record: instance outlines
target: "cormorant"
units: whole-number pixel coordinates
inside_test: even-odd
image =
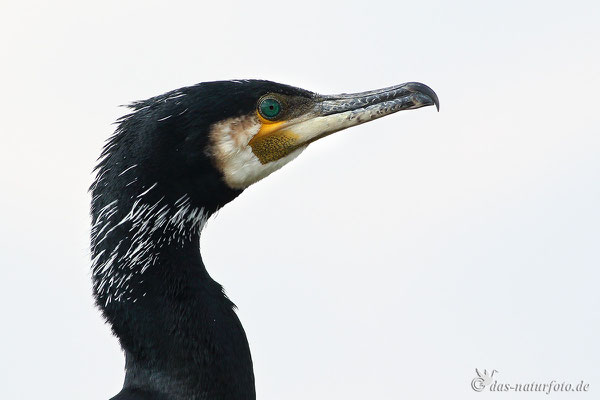
[[[112,399],[229,400],[255,399],[254,375],[249,347],[244,330],[221,286],[210,277],[202,261],[199,244],[202,227],[209,217],[248,187],[297,157],[310,143],[337,131],[403,110],[439,104],[436,94],[426,85],[413,82],[361,93],[327,96],[290,86],[262,80],[204,82],[131,104],[132,112],[118,120],[118,127],[103,149],[96,170],[96,178],[90,190],[92,223],[91,238],[93,290],[96,302],[120,342],[126,358],[124,388]]]

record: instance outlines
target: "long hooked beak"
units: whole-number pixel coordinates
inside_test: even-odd
[[[383,116],[398,111],[406,109],[414,109],[435,104],[439,112],[439,101],[435,92],[428,86],[418,82],[409,82],[403,84],[376,90],[369,91],[351,94],[330,95],[320,96],[323,113],[326,115],[356,110],[365,110],[376,106],[380,110],[386,109],[379,116]]]
[[[374,120],[403,110],[409,110],[434,105],[439,112],[439,101],[435,92],[424,84],[416,82],[410,82],[391,87],[359,93],[319,96],[315,111],[317,115],[312,122],[324,128],[317,138],[311,138],[312,141],[340,130]],[[295,129],[294,132],[301,133]]]

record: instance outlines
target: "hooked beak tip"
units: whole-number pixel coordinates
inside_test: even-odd
[[[428,86],[424,84],[417,82],[411,82],[404,85],[408,90],[419,93],[430,100],[431,103],[426,105],[435,105],[438,112],[440,108],[439,100],[437,94]]]

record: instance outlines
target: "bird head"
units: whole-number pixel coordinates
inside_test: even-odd
[[[98,174],[92,190],[94,196],[111,194],[94,203],[93,210],[99,210],[112,199],[117,199],[121,205],[139,200],[148,203],[162,199],[162,203],[173,204],[183,197],[189,198],[190,204],[209,215],[241,193],[245,188],[267,176],[295,158],[311,143],[335,132],[400,111],[433,105],[440,106],[435,92],[424,84],[413,82],[355,94],[323,95],[287,85],[261,80],[207,82],[169,92],[131,105],[133,112],[121,118],[117,130],[105,146],[98,168]]]

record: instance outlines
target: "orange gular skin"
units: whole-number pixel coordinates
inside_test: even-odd
[[[265,119],[257,112],[258,118],[261,124],[261,127],[255,136],[249,142],[253,152],[262,164],[265,164],[283,158],[297,148],[299,137],[300,136],[289,130],[281,129],[286,121],[273,122]]]

